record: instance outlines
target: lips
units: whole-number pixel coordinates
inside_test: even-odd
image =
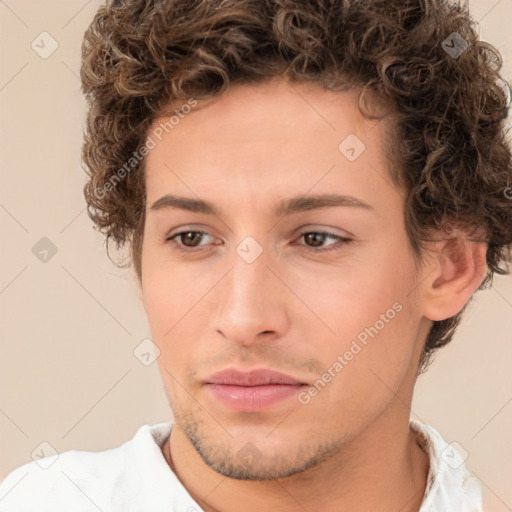
[[[306,383],[290,376],[270,369],[256,369],[248,372],[232,369],[227,369],[212,375],[202,382],[214,400],[231,409],[246,412],[257,412],[272,408],[296,395]]]

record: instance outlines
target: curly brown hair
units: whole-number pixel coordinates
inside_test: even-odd
[[[85,34],[82,49],[81,84],[89,104],[82,156],[89,179],[84,188],[89,216],[101,232],[120,249],[127,243],[136,275],[141,280],[141,254],[145,217],[145,195],[143,146],[152,123],[173,100],[216,98],[234,84],[253,84],[278,76],[297,82],[314,82],[329,90],[361,89],[392,104],[397,120],[391,139],[396,165],[389,170],[394,183],[406,190],[405,221],[410,243],[420,261],[425,242],[432,240],[434,230],[445,229],[447,238],[478,233],[487,245],[487,272],[480,287],[492,282],[493,273],[509,273],[512,238],[512,160],[505,129],[508,104],[506,84],[500,76],[501,57],[495,48],[479,40],[467,5],[441,0],[112,0],[100,7]],[[463,311],[447,320],[433,322],[420,364],[420,372],[427,367],[432,352],[451,341]]]

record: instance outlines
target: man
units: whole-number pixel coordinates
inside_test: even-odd
[[[448,464],[442,454],[448,445],[434,428],[409,420],[415,377],[426,368],[433,351],[449,342],[470,297],[496,273],[506,271],[512,241],[511,154],[504,137],[507,97],[489,48],[478,41],[468,13],[458,5],[440,1],[174,1],[112,1],[99,10],[84,38],[82,81],[90,105],[83,155],[90,180],[84,189],[90,215],[97,227],[120,246],[129,243],[163,381],[174,415],[174,422],[142,427],[129,443],[100,453],[65,451],[46,472],[27,464],[11,473],[0,488],[4,510],[200,511],[436,511],[482,511],[481,490],[456,451],[451,454],[461,464]]]

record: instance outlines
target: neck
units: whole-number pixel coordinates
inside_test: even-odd
[[[183,485],[205,512],[235,512],[242,508],[248,512],[275,509],[285,512],[292,512],[298,509],[331,511],[348,510],[352,511],[407,512],[418,512],[424,494],[428,471],[428,455],[416,444],[415,435],[409,428],[408,411],[402,411],[397,422],[397,415],[385,414],[378,418],[354,439],[345,445],[332,457],[303,473],[284,478],[267,481],[246,481],[227,478],[217,473],[204,462],[177,424],[173,426],[171,433],[162,450],[167,461]],[[403,403],[396,406],[404,409]]]

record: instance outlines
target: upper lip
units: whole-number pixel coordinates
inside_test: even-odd
[[[290,376],[274,370],[266,369],[256,369],[249,371],[245,371],[234,369],[225,369],[210,376],[203,381],[204,384],[218,384],[244,386],[255,386],[272,384],[295,385],[306,384]]]

